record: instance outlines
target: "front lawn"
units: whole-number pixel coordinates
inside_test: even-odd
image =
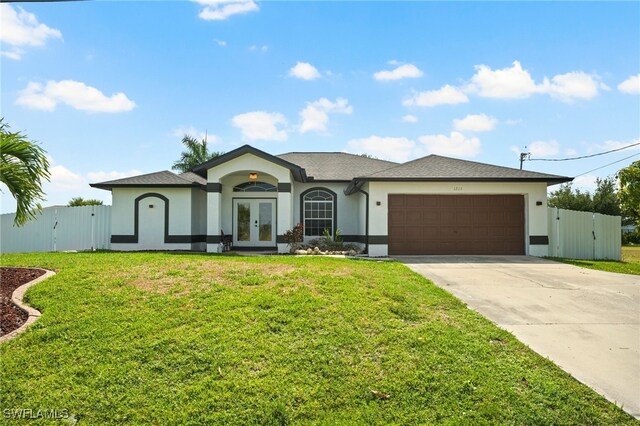
[[[640,275],[640,247],[632,246],[622,246],[622,261],[596,260],[582,260],[576,259],[554,258],[550,257],[549,259],[591,269],[627,274]]]
[[[631,417],[436,286],[399,263],[323,258],[210,256],[194,254],[124,253],[43,254],[2,255],[2,266],[37,266],[56,270],[58,274],[27,291],[27,301],[44,314],[26,333],[1,346],[1,409],[65,410],[82,424],[272,424],[301,423],[340,424],[484,424],[633,424]]]

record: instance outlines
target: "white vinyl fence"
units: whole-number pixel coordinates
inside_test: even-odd
[[[548,214],[549,256],[579,259],[598,259],[621,260],[621,216],[604,215],[597,213],[584,212],[552,208],[548,208]]]
[[[111,206],[84,206],[80,207],[45,207],[35,220],[31,220],[21,227],[16,227],[13,223],[15,214],[4,214],[0,216],[0,252],[4,253],[15,252],[43,252],[56,251],[110,249],[111,223]]]

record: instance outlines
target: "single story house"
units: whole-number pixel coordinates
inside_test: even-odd
[[[111,247],[116,250],[185,250],[217,252],[223,238],[231,235],[233,247],[239,249],[269,249],[284,253],[289,251],[282,235],[299,223],[304,223],[305,240],[320,237],[326,229],[333,235],[339,230],[345,242],[360,244],[370,256],[414,254],[523,255],[544,256],[548,254],[546,186],[571,181],[569,177],[527,171],[432,155],[401,164],[347,153],[297,152],[275,155],[245,145],[180,174],[164,171],[94,184],[90,186],[112,191],[112,226]]]

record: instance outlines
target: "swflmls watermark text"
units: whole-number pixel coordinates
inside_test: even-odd
[[[71,416],[68,409],[42,409],[20,408],[13,408],[11,409],[3,409],[2,413],[5,419],[43,419],[56,420],[69,419]]]

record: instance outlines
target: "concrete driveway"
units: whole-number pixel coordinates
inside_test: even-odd
[[[640,419],[640,276],[617,274],[586,269],[538,258],[521,256],[490,257],[486,256],[401,256],[396,258],[460,299],[470,307],[510,332],[535,351],[553,361],[566,371],[636,417]]]

